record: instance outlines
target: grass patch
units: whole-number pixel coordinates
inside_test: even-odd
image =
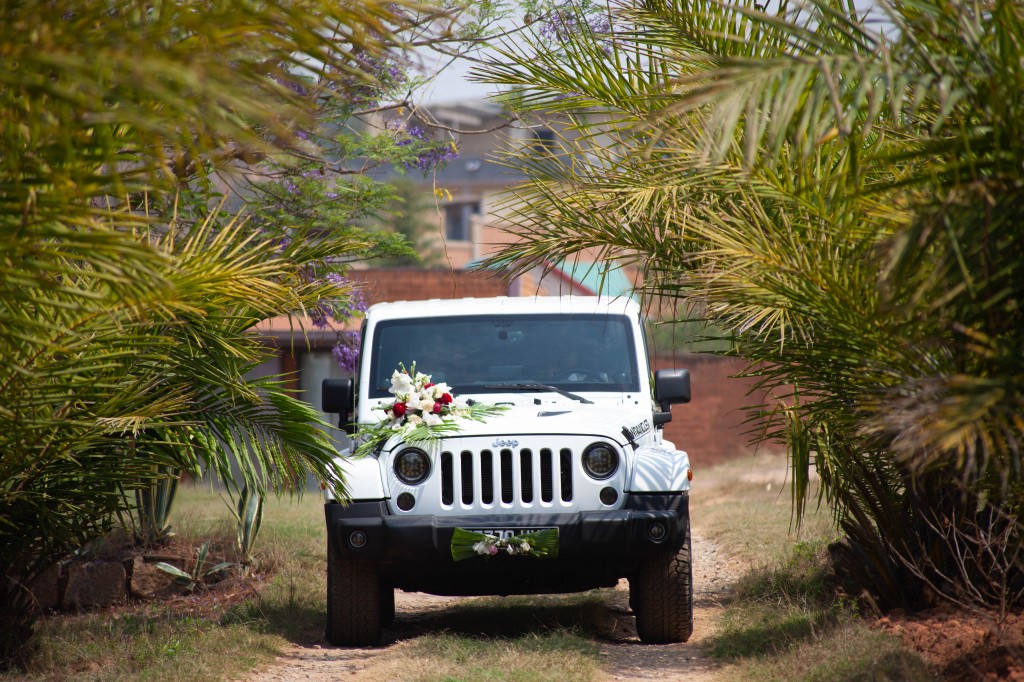
[[[813,639],[795,644],[784,652],[752,658],[727,667],[722,672],[722,680],[731,682],[752,681],[778,682],[800,680],[807,682],[830,682],[837,680],[852,682],[929,682],[935,679],[935,675],[916,654],[907,650],[898,639],[886,633],[871,629],[863,622],[850,620]]]
[[[37,655],[29,674],[0,674],[3,682],[46,680],[86,680],[103,681],[185,679],[196,682],[240,678],[249,670],[270,661],[291,642],[309,645],[322,640],[326,598],[325,572],[326,550],[322,503],[319,495],[309,494],[300,499],[267,500],[262,533],[257,541],[252,572],[267,577],[245,583],[243,597],[218,600],[216,590],[170,603],[132,604],[114,610],[57,615],[38,622]],[[363,673],[384,680],[503,680],[527,682],[553,680],[591,680],[599,677],[599,646],[593,642],[606,605],[600,592],[577,595],[473,599],[429,617],[425,632],[393,645]],[[179,541],[199,543],[210,541],[227,547],[233,543],[235,528],[228,508],[218,494],[206,487],[181,487],[172,520]]]
[[[791,511],[791,488],[788,483],[787,461],[783,456],[766,453],[743,457],[708,469],[696,469],[690,501],[695,523],[730,555],[754,566],[785,560],[792,546],[802,541],[817,542],[836,538],[829,512],[813,503],[799,526],[795,524]],[[812,487],[812,500],[818,491]]]
[[[28,674],[0,674],[0,680],[94,680],[99,681],[185,679],[196,682],[237,677],[272,658],[290,641],[313,642],[322,634],[324,624],[326,543],[323,529],[322,502],[318,495],[308,494],[299,499],[285,498],[267,500],[263,529],[256,545],[253,576],[223,589],[216,585],[209,592],[164,603],[130,604],[117,609],[51,616],[37,623],[36,652]],[[180,486],[172,520],[177,542],[200,544],[207,541],[226,548],[234,545],[235,527],[230,511],[218,493],[206,487]]]
[[[219,680],[239,670],[244,670],[274,655],[280,646],[272,637],[243,625],[224,626],[214,620],[193,616],[162,607],[151,607],[132,612],[113,613],[109,612],[55,617],[45,621],[40,629],[39,649],[29,675],[10,676],[10,679],[51,680],[159,680],[168,679]]]
[[[577,595],[561,596],[487,597],[464,601],[457,607],[432,616],[423,634],[393,646],[364,672],[368,679],[420,682],[491,682],[498,680],[511,682],[586,681],[600,678],[600,646],[593,641],[600,635],[607,607],[606,598],[602,590]]]
[[[709,644],[710,655],[723,660],[734,661],[748,657],[765,656],[787,651],[796,643],[812,639],[841,624],[855,618],[855,613],[849,604],[837,599],[827,585],[826,568],[820,552],[814,548],[824,546],[805,542],[797,545],[788,559],[779,565],[755,570],[744,575],[737,584],[734,599],[726,613],[719,631]]]
[[[862,621],[852,603],[836,595],[828,580],[824,543],[798,543],[783,563],[749,572],[738,582],[735,599],[728,608],[720,628],[707,645],[712,656],[730,664],[723,675],[729,680],[905,680],[910,682],[935,679],[921,658],[907,649],[898,639],[884,632],[873,630]]]
[[[400,667],[390,679],[400,679],[418,682],[490,682],[497,680],[512,682],[560,682],[566,680],[584,681],[597,679],[600,675],[598,646],[578,633],[565,630],[557,630],[541,634],[531,634],[513,638],[478,638],[445,634],[428,636],[417,639],[408,649],[408,665]]]
[[[827,544],[837,538],[828,511],[812,504],[798,528],[791,515],[791,488],[785,480],[787,473],[786,458],[760,453],[715,467],[695,477],[694,516],[699,518],[698,524],[729,554],[754,567],[739,579],[717,632],[705,643],[708,654],[724,663],[723,680],[929,680],[935,678],[923,661],[893,636],[871,629],[860,617],[855,604],[837,595],[830,581]]]

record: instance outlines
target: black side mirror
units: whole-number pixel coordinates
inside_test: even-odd
[[[355,406],[354,383],[351,378],[336,379],[332,378],[325,378],[322,383],[322,410],[326,413],[337,413],[339,417],[339,427],[349,434],[354,433],[354,427],[351,423],[351,414]]]
[[[670,370],[659,370],[655,372],[655,397],[663,413],[670,412],[672,404],[683,403],[688,403],[691,399],[690,374],[688,369],[674,369]]]

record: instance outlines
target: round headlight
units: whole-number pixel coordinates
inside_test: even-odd
[[[585,472],[594,479],[602,480],[611,477],[618,468],[618,454],[610,445],[603,443],[595,443],[587,448],[583,453],[582,462]]]
[[[416,485],[422,483],[428,476],[430,472],[430,459],[423,451],[416,449],[406,449],[399,453],[394,461],[394,471],[398,478],[403,482],[409,485]]]

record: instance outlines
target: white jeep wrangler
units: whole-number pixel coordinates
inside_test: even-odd
[[[356,424],[380,423],[382,407],[395,399],[389,390],[396,367],[412,364],[462,399],[506,407],[505,411],[482,421],[460,420],[457,430],[430,441],[404,442],[399,434],[380,443],[369,456],[352,457],[349,449],[341,453],[350,503],[340,503],[336,491],[326,490],[327,560],[327,641],[337,645],[374,645],[394,617],[394,589],[443,595],[499,595],[576,592],[613,585],[626,576],[638,633],[644,643],[684,642],[692,632],[693,601],[688,502],[691,474],[688,456],[662,437],[662,425],[671,419],[670,404],[690,401],[690,379],[687,369],[656,371],[652,390],[639,307],[627,298],[528,297],[383,303],[368,309],[363,327],[360,366],[356,379],[326,379],[323,388],[324,411],[339,414],[343,427],[354,434]],[[469,558],[457,559],[456,545],[466,536],[477,539]],[[546,552],[534,551],[516,537],[546,542]]]

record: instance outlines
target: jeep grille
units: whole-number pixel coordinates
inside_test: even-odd
[[[441,453],[441,504],[448,508],[455,504],[457,494],[462,505],[506,505],[531,504],[537,499],[545,503],[553,502],[556,495],[564,502],[571,502],[573,498],[572,472],[573,458],[571,449],[563,448],[556,453],[547,447],[535,451],[527,448],[515,451],[511,449],[451,452]]]

